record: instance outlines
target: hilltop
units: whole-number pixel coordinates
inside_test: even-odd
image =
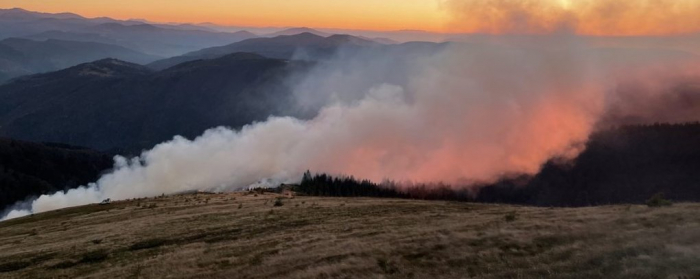
[[[283,197],[276,193],[192,194],[115,202],[109,205],[90,205],[37,214],[0,223],[0,276],[5,278],[84,277],[137,278],[326,278],[346,276],[368,278],[533,278],[544,277],[573,278],[689,278],[700,275],[699,261],[700,203],[685,203],[661,208],[633,205],[575,208],[548,208],[409,200],[356,198]]]

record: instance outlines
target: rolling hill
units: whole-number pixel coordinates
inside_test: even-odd
[[[0,41],[0,83],[8,79],[24,75],[54,71],[83,63],[106,58],[114,58],[140,64],[151,62],[159,58],[119,46],[100,43],[68,41],[51,39],[44,41],[38,41],[16,38],[11,38]]]
[[[83,42],[92,42],[115,45],[120,43],[116,40],[104,35],[96,33],[86,33],[63,31],[51,30],[23,37],[23,38],[40,41],[51,40],[61,40]]]
[[[104,43],[117,45],[152,55],[166,57],[179,55],[204,48],[224,45],[258,36],[246,31],[242,31],[234,33],[218,32],[205,27],[189,25],[182,25],[150,24],[144,21],[130,20],[123,21],[104,17],[98,18],[87,18],[76,14],[66,13],[54,14],[34,12],[21,9],[0,9],[0,39],[18,37],[40,40],[52,39]]]
[[[143,24],[127,25],[120,23],[106,23],[87,27],[76,31],[81,33],[96,34],[114,40],[118,44],[147,53],[168,57],[169,56],[174,56],[204,48],[224,45],[248,39],[258,37],[256,35],[246,31],[241,31],[233,33],[203,31],[201,30],[187,30],[161,27],[149,24]],[[43,36],[48,35],[44,32]]]
[[[31,141],[60,142],[103,150],[135,153],[178,135],[192,138],[209,128],[223,125],[237,128],[257,120],[263,120],[272,114],[286,114],[285,105],[291,97],[290,90],[282,80],[290,73],[304,70],[310,66],[306,63],[266,58],[255,54],[238,53],[211,60],[198,60],[176,66],[163,71],[157,72],[142,66],[112,59],[83,64],[60,71],[19,78],[0,87],[0,135]]]
[[[310,33],[318,36],[325,37],[331,36],[332,34],[305,27],[301,27],[297,28],[291,28],[271,33],[265,36],[268,37],[287,36],[298,35],[304,33]]]
[[[250,39],[224,46],[208,48],[174,57],[157,61],[150,64],[147,66],[158,70],[167,68],[184,62],[201,59],[210,59],[237,52],[253,52],[270,58],[287,59],[291,59],[296,55],[303,59],[315,60],[329,57],[340,49],[354,49],[366,47],[373,47],[381,45],[372,41],[347,35],[333,35],[328,37],[324,37],[309,33],[303,33],[295,35],[283,35],[271,38],[258,38]]]
[[[12,9],[0,9],[0,38],[17,37],[25,36],[50,30],[58,30],[63,31],[76,30],[94,25],[106,23],[114,23],[118,22],[126,24],[139,24],[143,22],[135,21],[121,21],[105,17],[97,18],[86,18],[76,14],[70,13],[45,13],[30,11],[18,8]]]

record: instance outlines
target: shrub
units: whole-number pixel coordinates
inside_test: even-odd
[[[658,194],[654,194],[651,198],[646,201],[646,205],[650,207],[654,207],[671,206],[672,204],[671,200],[665,199],[665,198],[663,193],[656,193]]]
[[[95,263],[100,262],[106,260],[109,255],[108,251],[104,250],[96,250],[83,254],[83,255],[80,261],[80,263]]]
[[[394,274],[399,272],[399,269],[393,265],[387,260],[383,258],[378,258],[377,260],[377,264],[382,271],[387,274]]]
[[[77,265],[78,263],[73,261],[67,260],[69,261],[63,261],[51,266],[51,268],[60,269],[65,269],[73,267]]]
[[[508,212],[504,217],[506,222],[512,222],[516,220],[517,219],[517,215],[516,212]]]
[[[136,250],[148,249],[153,248],[159,247],[166,244],[166,239],[155,238],[153,239],[146,240],[144,241],[138,242],[130,246],[129,250],[135,251]]]
[[[29,266],[30,266],[31,263],[23,261],[20,261],[16,262],[12,262],[1,264],[0,265],[0,273],[6,272],[10,272],[23,269]]]
[[[277,198],[274,203],[273,206],[278,207],[282,206],[285,204],[283,203],[281,198]]]

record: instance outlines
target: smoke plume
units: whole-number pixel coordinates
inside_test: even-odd
[[[296,182],[306,169],[334,174],[345,174],[376,180],[388,179],[422,182],[443,182],[460,185],[494,180],[505,174],[538,172],[542,164],[553,157],[571,158],[577,155],[589,135],[606,113],[610,104],[617,103],[617,81],[632,58],[612,62],[604,51],[589,48],[578,37],[565,35],[553,39],[559,44],[452,44],[435,48],[401,46],[407,49],[375,49],[339,54],[337,58],[320,64],[308,75],[291,79],[296,86],[296,98],[301,109],[319,109],[311,119],[276,117],[235,130],[223,127],[215,128],[192,140],[176,137],[132,159],[116,157],[114,170],[94,183],[80,188],[40,197],[31,203],[31,208],[12,210],[5,219],[65,207],[97,202],[105,198],[122,199],[199,190],[225,191],[288,182]],[[633,65],[645,68],[661,63],[647,60]]]
[[[569,32],[591,35],[663,35],[695,32],[700,31],[700,1],[696,0],[638,0],[630,1],[608,0],[445,0],[441,3],[453,17],[454,30],[471,33],[477,32],[492,33],[536,33]]]

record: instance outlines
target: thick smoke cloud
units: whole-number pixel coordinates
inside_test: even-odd
[[[700,67],[694,63],[675,63],[658,65],[654,67],[645,67],[635,70],[630,70],[625,74],[619,75],[616,92],[608,97],[606,112],[601,121],[600,128],[617,125],[632,124],[671,123],[695,122],[700,121]]]
[[[443,0],[442,4],[453,16],[453,28],[464,32],[505,33],[535,33],[574,32],[579,34],[600,35],[665,35],[675,33],[687,33],[700,31],[700,0],[634,0],[630,1],[610,0]]]
[[[557,41],[556,45],[545,43],[534,45],[530,42],[502,44],[454,44],[433,48],[403,46],[403,50],[381,48],[341,54],[335,59],[322,63],[308,75],[293,78],[299,107],[303,109],[320,108],[313,118],[304,120],[288,117],[270,117],[267,121],[251,124],[237,131],[222,127],[209,130],[193,141],[178,137],[161,144],[133,159],[116,158],[114,171],[86,187],[40,197],[32,202],[30,209],[10,211],[8,218],[65,207],[97,202],[105,198],[122,199],[199,190],[235,190],[247,187],[297,181],[305,170],[349,175],[376,180],[391,179],[400,181],[441,182],[460,185],[493,180],[505,174],[537,172],[543,163],[553,157],[569,158],[577,155],[589,135],[604,116],[610,104],[618,103],[616,81],[625,71],[624,65],[637,60],[636,55],[613,62],[605,51],[588,48],[585,42],[575,36],[560,36],[544,42]],[[660,61],[644,61],[632,64],[637,68],[651,67]]]

